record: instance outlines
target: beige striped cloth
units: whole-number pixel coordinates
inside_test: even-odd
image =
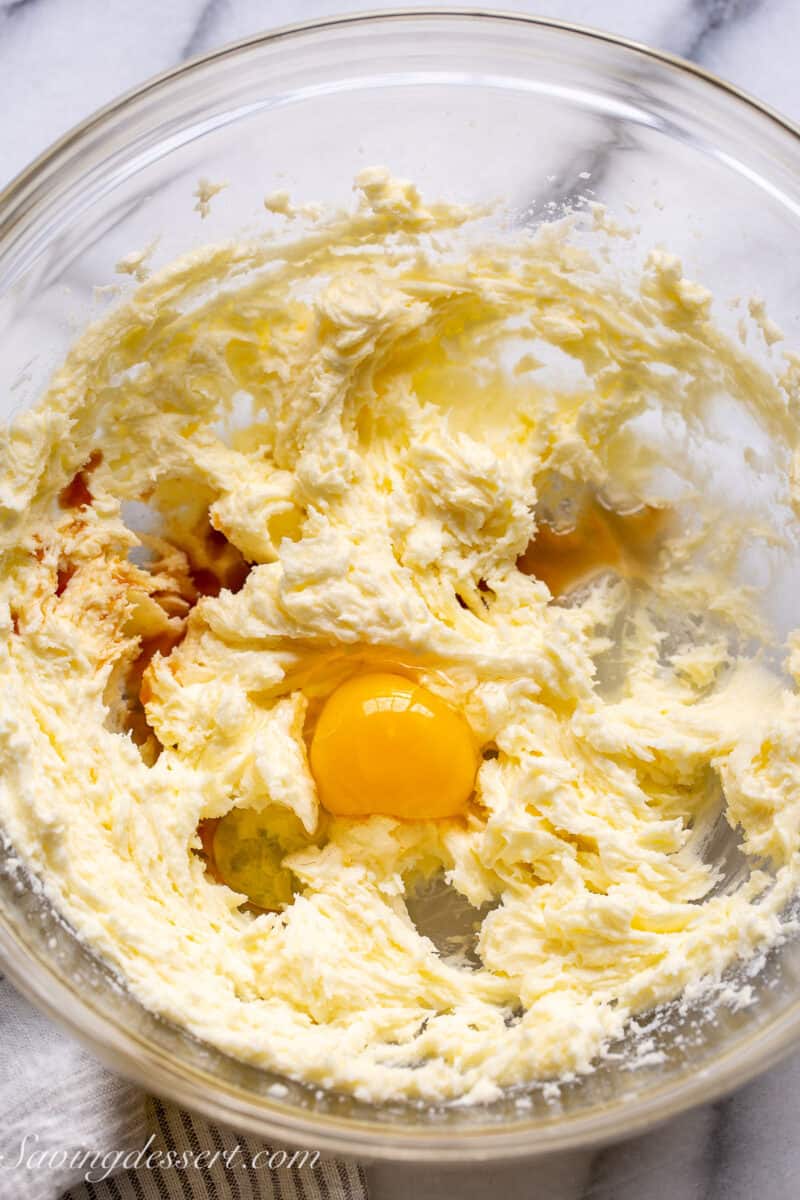
[[[312,1152],[266,1145],[255,1138],[242,1136],[142,1093],[101,1066],[94,1057],[35,1010],[0,975],[0,1200],[237,1200],[369,1200],[364,1173],[358,1165],[322,1157]]]

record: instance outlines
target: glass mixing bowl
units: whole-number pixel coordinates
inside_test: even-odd
[[[135,281],[114,271],[121,258],[159,238],[151,256],[156,266],[199,244],[281,222],[263,211],[264,194],[284,189],[300,200],[347,202],[357,170],[379,162],[418,182],[424,194],[466,201],[503,200],[525,224],[593,198],[638,224],[644,244],[665,243],[722,301],[760,291],[791,342],[798,317],[795,298],[800,254],[800,137],[788,123],[695,67],[611,37],[540,20],[449,11],[343,18],[263,36],[220,51],[156,79],[97,114],[43,155],[0,196],[0,395],[5,419],[34,402],[78,331],[111,301],[97,286],[135,287]],[[485,1106],[422,1109],[406,1104],[374,1106],[279,1079],[227,1058],[143,1010],[60,922],[7,848],[0,878],[0,952],[10,978],[38,1005],[88,1043],[110,1066],[164,1096],[266,1139],[373,1158],[455,1161],[522,1157],[623,1136],[740,1083],[787,1051],[800,1032],[800,943],[790,940],[771,954],[753,983],[755,1003],[738,1011],[674,1005],[653,1035],[656,1054],[632,1069],[624,1054],[551,1096],[539,1089]],[[776,621],[790,624],[798,565],[787,561],[772,589]],[[227,184],[204,221],[192,207],[199,178]],[[734,834],[722,825],[709,846],[736,871]]]

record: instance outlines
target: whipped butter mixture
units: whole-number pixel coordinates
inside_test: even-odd
[[[687,445],[704,437],[700,414],[723,398],[778,448],[790,514],[798,411],[795,366],[772,372],[711,322],[711,297],[665,252],[652,252],[632,282],[577,221],[487,233],[480,213],[423,202],[412,187],[375,168],[361,174],[354,211],[325,216],[289,241],[266,238],[202,249],[157,274],[80,338],[42,399],[0,441],[0,826],[62,914],[149,1008],[235,1056],[288,1075],[367,1098],[490,1099],[503,1088],[587,1071],[637,1014],[704,984],[783,935],[782,914],[797,889],[800,804],[795,638],[768,656],[759,597],[740,575],[745,535],[777,540],[780,534],[703,508],[703,479],[690,479],[689,457],[662,453],[654,429],[683,429]],[[475,945],[448,953],[415,927],[406,900],[437,880],[475,910]],[[741,843],[739,871],[725,878],[706,845],[720,811]]]

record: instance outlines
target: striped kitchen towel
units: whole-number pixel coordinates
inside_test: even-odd
[[[296,1151],[264,1145],[258,1139],[237,1134],[148,1096],[105,1069],[92,1055],[35,1010],[0,975],[0,1200],[159,1200],[328,1200],[368,1200],[364,1172],[356,1165],[320,1157],[314,1151]]]

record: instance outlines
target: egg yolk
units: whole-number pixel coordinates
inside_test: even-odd
[[[310,762],[322,806],[334,815],[361,817],[379,814],[409,820],[424,820],[452,817],[462,812],[472,791],[478,763],[477,748],[467,720],[444,700],[407,678],[391,673],[370,673],[348,679],[329,696],[321,712],[311,743]]]
[[[242,893],[256,906],[270,910],[279,910],[291,903],[299,885],[297,878],[282,862],[289,853],[308,845],[309,840],[299,820],[289,810],[279,810],[273,807],[259,812],[251,809],[235,808],[220,819],[214,830],[211,845],[215,874],[234,891]]]

